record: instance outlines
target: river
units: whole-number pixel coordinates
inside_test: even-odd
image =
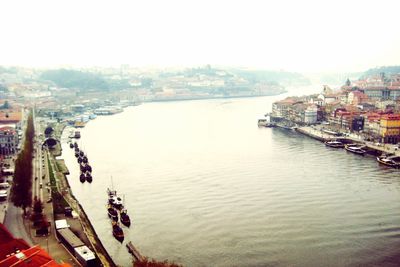
[[[267,97],[146,103],[139,106],[126,108],[123,113],[100,117],[90,122],[81,131],[82,137],[78,142],[86,153],[93,168],[93,184],[80,184],[78,165],[71,149],[63,143],[63,156],[71,173],[68,177],[73,192],[84,208],[104,245],[117,263],[123,266],[130,266],[131,258],[123,244],[131,240],[142,254],[161,260],[167,259],[188,266],[396,266],[400,261],[400,171],[379,166],[373,157],[363,157],[326,147],[321,143],[291,131],[257,127],[257,119],[270,110],[272,102],[284,96]],[[125,195],[125,205],[133,221],[129,230],[124,226],[125,240],[122,245],[113,238],[105,207],[107,198],[106,189],[112,185],[120,195]]]

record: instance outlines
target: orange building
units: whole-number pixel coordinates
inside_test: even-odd
[[[388,143],[398,143],[400,140],[400,114],[386,114],[381,117],[380,124],[380,134],[383,142]]]

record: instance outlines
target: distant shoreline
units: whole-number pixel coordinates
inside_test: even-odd
[[[191,97],[186,98],[166,99],[156,99],[145,101],[141,101],[144,102],[148,103],[153,102],[168,102],[179,101],[198,100],[205,100],[220,99],[224,99],[243,98],[253,98],[258,97],[273,96],[277,96],[288,92],[289,91],[285,90],[282,92],[274,94],[254,95],[235,96],[219,97],[215,96],[215,97],[204,97],[195,98],[197,97],[189,98]]]

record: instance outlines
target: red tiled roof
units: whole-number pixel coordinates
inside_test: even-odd
[[[400,114],[385,114],[380,118],[387,120],[400,120]]]
[[[20,250],[29,248],[29,246],[24,240],[20,239],[14,239],[14,238],[10,232],[5,228],[3,224],[0,224],[0,260],[4,259],[7,255],[9,255],[13,253],[18,249]]]
[[[21,111],[11,110],[1,110],[0,113],[0,123],[15,123],[21,121],[22,113]]]
[[[59,264],[44,250],[38,246],[29,247],[29,246],[24,240],[20,239],[15,239],[12,235],[6,228],[3,224],[0,224],[0,267],[7,267],[11,266],[16,267],[39,267],[44,266],[48,267],[59,266],[70,267],[70,264]]]
[[[17,253],[1,261],[0,262],[0,267],[12,266],[15,267],[34,267],[47,266],[45,267],[52,266],[70,266],[68,265],[60,265],[53,259],[48,255],[46,251],[37,246],[32,247]]]

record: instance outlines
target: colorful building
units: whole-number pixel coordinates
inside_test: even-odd
[[[386,114],[381,117],[380,124],[380,135],[382,139],[382,142],[387,143],[398,143],[400,140],[400,114]]]

